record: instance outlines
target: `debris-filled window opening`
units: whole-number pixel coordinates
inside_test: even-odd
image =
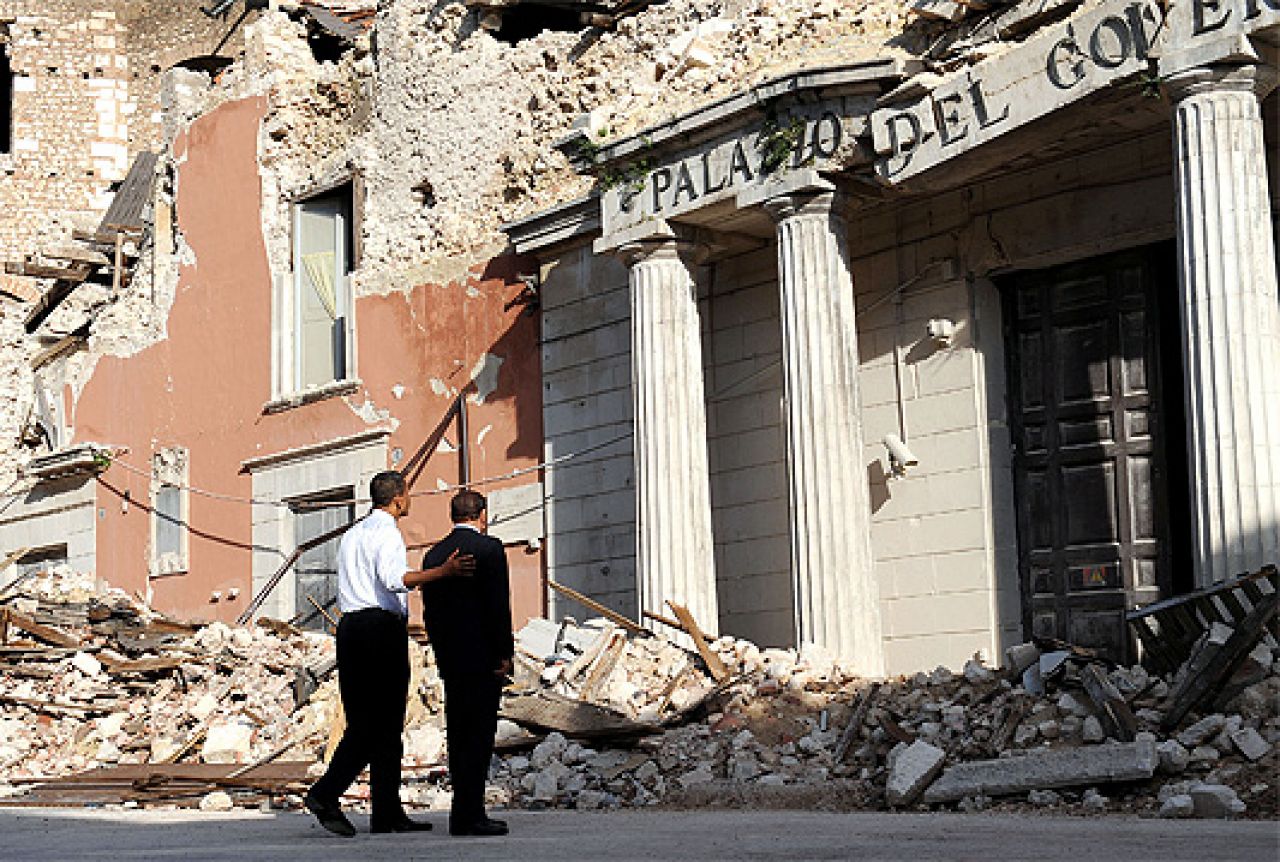
[[[294,389],[298,391],[346,379],[351,372],[351,302],[348,277],[352,267],[353,226],[353,183],[347,183],[331,191],[299,202],[295,206],[294,229]]]
[[[60,567],[66,566],[68,562],[68,551],[66,543],[36,549],[28,552],[18,559],[16,566],[16,576],[23,579],[36,576],[54,571]]]
[[[324,631],[329,618],[336,618],[337,590],[337,564],[340,539],[336,538],[301,554],[295,566],[295,582],[294,623],[305,629]],[[290,509],[292,515],[295,547],[352,522],[355,515],[353,487],[348,486],[291,502]]]
[[[349,42],[332,33],[316,27],[309,27],[307,38],[308,45],[315,61],[320,64],[327,63],[337,64],[345,51],[352,46]]]
[[[152,485],[152,575],[157,576],[184,573],[188,570],[189,522],[189,499],[186,487],[188,476],[188,452],[179,446],[160,450],[153,455]]]
[[[539,4],[523,4],[504,8],[492,14],[500,15],[500,22],[493,33],[495,39],[512,45],[533,38],[546,31],[565,32],[577,32],[583,29],[582,14],[578,10],[550,7]]]
[[[11,61],[9,55],[9,47],[6,42],[0,52],[0,153],[11,153],[12,133],[13,75]]]

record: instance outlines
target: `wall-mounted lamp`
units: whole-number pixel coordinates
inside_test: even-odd
[[[926,327],[927,334],[933,341],[938,348],[947,348],[951,346],[955,332],[955,323],[949,319],[941,318],[928,320]]]
[[[888,452],[890,467],[890,475],[894,477],[904,477],[910,467],[918,465],[918,459],[897,434],[887,433],[882,441]]]

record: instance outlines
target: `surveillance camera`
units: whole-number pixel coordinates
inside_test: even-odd
[[[939,348],[945,348],[951,346],[956,328],[952,320],[942,318],[928,320],[926,327],[927,334]]]
[[[904,476],[908,468],[918,465],[918,459],[897,434],[891,433],[885,435],[882,442],[888,451],[892,473],[896,476]]]

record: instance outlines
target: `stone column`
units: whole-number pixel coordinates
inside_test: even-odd
[[[719,631],[711,515],[707,437],[700,326],[695,283],[688,261],[694,247],[669,235],[627,244],[619,250],[630,268],[634,442],[637,509],[637,582],[640,608],[670,615],[664,604],[668,599],[687,606],[702,629],[710,634]]]
[[[870,542],[870,507],[866,472],[862,460],[862,432],[858,409],[857,371],[858,361],[852,281],[846,249],[847,229],[840,212],[839,198],[831,191],[803,192],[774,196],[764,204],[777,223],[777,232],[783,349],[792,569],[798,642],[815,642],[854,664],[861,674],[878,675],[884,673],[879,601]]]
[[[1276,251],[1267,185],[1267,161],[1259,98],[1275,84],[1274,70],[1258,65],[1208,66],[1170,76],[1167,86],[1174,103],[1173,123],[1184,357],[1195,574],[1198,585],[1207,585],[1276,561],[1280,553],[1280,300],[1277,293]]]

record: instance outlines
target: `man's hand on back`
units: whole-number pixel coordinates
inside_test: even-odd
[[[441,577],[470,576],[475,572],[476,567],[475,558],[469,554],[462,554],[460,550],[455,549],[440,567]]]

